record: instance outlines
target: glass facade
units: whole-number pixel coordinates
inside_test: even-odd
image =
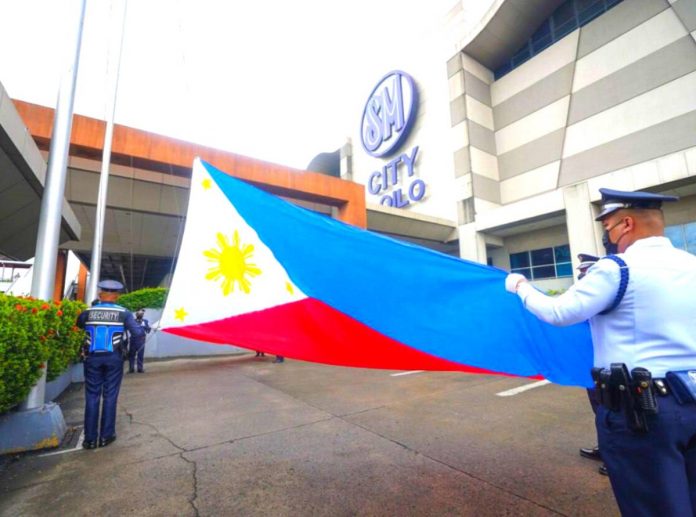
[[[543,279],[569,277],[573,275],[569,245],[555,246],[557,247],[544,248],[510,254],[510,263],[512,272],[522,274],[528,278],[533,279]]]
[[[692,222],[686,224],[670,226],[665,228],[665,236],[669,238],[673,245],[678,248],[688,251],[688,252],[696,255],[696,222]]]
[[[494,71],[495,79],[498,79],[561,39],[578,28],[583,26],[621,2],[623,0],[568,0],[557,8],[551,16],[545,20],[526,43],[504,64]]]

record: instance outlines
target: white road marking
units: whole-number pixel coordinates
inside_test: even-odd
[[[71,449],[56,451],[39,455],[41,457],[49,456],[67,453],[74,452],[82,448],[82,446],[84,439],[84,431],[82,431],[78,439],[77,443],[75,447]]]
[[[419,370],[415,371],[409,371],[391,374],[389,375],[393,377],[409,375],[417,373],[421,373],[425,371],[422,370]]]
[[[550,380],[542,380],[529,384],[525,385],[498,393],[495,395],[502,397],[513,396],[526,391],[549,384],[550,384]]]

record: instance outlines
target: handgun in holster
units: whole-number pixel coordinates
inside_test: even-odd
[[[615,389],[619,395],[621,407],[623,408],[627,424],[630,429],[635,432],[646,432],[648,429],[645,414],[638,406],[632,390],[632,381],[625,363],[611,363],[611,384]]]
[[[641,367],[637,367],[631,370],[632,388],[637,405],[644,414],[657,414],[658,410],[658,404],[656,394],[653,387],[652,376],[649,370]]]

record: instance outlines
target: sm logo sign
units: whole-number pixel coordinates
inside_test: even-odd
[[[368,154],[375,157],[384,157],[393,154],[406,139],[415,119],[417,114],[418,96],[414,81],[409,75],[401,71],[392,71],[382,78],[370,94],[363,111],[361,126],[361,140],[363,147]]]

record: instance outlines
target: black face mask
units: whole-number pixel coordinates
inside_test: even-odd
[[[610,242],[609,232],[605,229],[602,239],[602,243],[605,249],[606,255],[612,255],[618,253],[618,244]]]
[[[612,242],[609,236],[609,232],[624,221],[620,221],[610,228],[605,229],[602,237],[602,243],[605,249],[606,255],[612,255],[618,253],[618,240],[616,243]]]

